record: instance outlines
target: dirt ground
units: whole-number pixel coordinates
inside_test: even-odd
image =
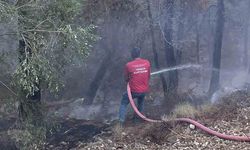
[[[48,150],[114,150],[118,149],[129,150],[140,150],[144,149],[155,150],[192,150],[196,149],[203,150],[215,150],[219,149],[238,150],[246,150],[250,149],[250,143],[225,140],[220,139],[214,136],[209,135],[199,129],[191,129],[189,123],[150,123],[143,121],[136,123],[132,122],[132,119],[128,119],[124,127],[122,129],[115,121],[108,123],[104,123],[93,121],[71,119],[67,118],[68,119],[59,119],[58,123],[61,127],[57,131],[47,137],[46,148]],[[191,117],[206,126],[218,132],[231,135],[250,136],[250,116],[249,118],[250,110],[250,93],[239,91],[232,94],[222,98],[222,99],[212,106],[202,108],[197,115]],[[14,122],[13,120],[1,120],[0,124],[1,136],[0,140],[2,148],[7,149],[16,149],[13,142],[10,142],[9,138],[4,136],[8,126]],[[153,114],[153,116],[157,116],[157,114]]]
[[[138,150],[143,149],[156,150],[160,149],[171,150],[192,150],[196,149],[203,150],[215,150],[219,149],[236,150],[246,150],[250,149],[250,142],[239,142],[220,139],[217,137],[209,135],[199,129],[190,129],[188,123],[174,124],[167,123],[157,124],[153,124],[145,122],[134,124],[132,122],[128,122],[123,129],[115,126],[114,126],[109,135],[99,135],[95,137],[95,141],[89,143],[85,146],[80,146],[74,149],[90,149],[88,150],[96,149],[100,150],[121,149],[125,149],[129,150],[134,149]],[[212,129],[221,133],[232,135],[250,136],[250,116],[249,118],[250,110],[250,95],[246,92],[236,92],[223,98],[211,107],[204,108],[194,119]]]

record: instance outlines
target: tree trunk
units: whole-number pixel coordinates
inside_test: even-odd
[[[153,24],[154,23],[153,20],[151,9],[150,2],[151,1],[147,0],[147,2],[148,8],[147,6],[148,11],[149,23],[150,31],[152,43],[152,47],[154,58],[154,62],[156,69],[158,69],[159,71],[160,67],[158,56],[158,53],[156,49],[156,45],[155,34]],[[164,91],[164,96],[166,96],[167,90],[167,83],[165,78],[163,74],[161,74],[159,75],[162,83],[163,93]]]
[[[41,92],[40,83],[33,83],[37,90],[35,91],[31,94],[27,93],[27,91],[20,89],[19,94],[18,92],[19,105],[18,109],[19,113],[19,118],[23,121],[28,121],[28,122],[33,124],[34,125],[41,125],[43,121],[43,116],[41,102]],[[29,48],[28,43],[25,42],[24,39],[20,39],[19,42],[18,54],[19,62],[21,63],[26,59],[27,59],[31,58],[33,54],[31,49]],[[28,3],[30,1],[26,0],[20,0],[17,2],[17,6],[22,6]],[[21,24],[21,20],[20,22],[19,18],[17,23],[20,30]],[[18,11],[18,15],[19,13],[21,15],[27,13],[24,11]],[[29,61],[26,62],[29,63]],[[28,73],[27,76],[28,78]]]
[[[167,21],[165,24],[164,28],[165,44],[165,54],[166,62],[168,67],[176,66],[176,60],[174,52],[173,41],[173,16],[174,0],[166,0],[166,7],[169,8],[167,14]],[[174,71],[169,72],[168,81],[168,91],[171,92],[176,91],[178,86],[178,73],[175,69]]]
[[[216,30],[215,35],[214,41],[215,40],[214,44],[213,59],[213,65],[211,78],[210,82],[209,93],[210,97],[217,89],[218,91],[219,85],[220,74],[221,60],[221,52],[223,35],[224,25],[224,0],[218,0],[217,3],[218,3],[217,8],[218,8],[217,11]]]
[[[90,105],[92,104],[98,90],[102,82],[102,80],[103,80],[111,62],[114,52],[115,48],[112,48],[112,50],[108,50],[108,51],[101,64],[90,85],[86,95],[86,100],[85,98],[84,104]]]
[[[117,48],[116,49],[116,45],[120,45],[118,44],[119,40],[115,37],[118,37],[115,35],[119,35],[120,31],[120,29],[119,22],[113,21],[111,19],[116,13],[112,11],[108,13],[107,20],[107,21],[104,27],[106,29],[103,31],[105,36],[109,35],[103,42],[102,44],[103,48],[107,51],[105,56],[92,81],[90,84],[88,91],[87,89],[86,98],[83,104],[90,105],[93,103],[93,102],[98,90],[101,85],[107,71],[108,71],[110,64],[112,64],[112,59]],[[110,26],[111,24],[113,27],[112,29]]]
[[[184,29],[185,15],[185,2],[182,0],[181,0],[179,4],[180,6],[180,17],[177,19],[179,20],[178,27],[177,35],[178,45],[178,49],[176,51],[176,60],[177,64],[181,64],[182,55],[183,43],[182,41],[184,33]]]
[[[41,93],[40,84],[34,83],[34,86],[37,87],[38,90],[34,91],[33,94],[29,94],[25,91],[21,89],[21,90],[19,94],[19,116],[22,121],[28,121],[33,124],[36,125],[38,125],[42,123],[42,116],[43,116],[41,104]],[[30,49],[23,40],[19,40],[19,50],[18,48],[19,62],[22,63],[26,58],[27,57],[31,57],[32,55],[32,53]],[[29,63],[28,61],[27,63]]]

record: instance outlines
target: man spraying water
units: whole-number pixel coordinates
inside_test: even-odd
[[[135,48],[131,50],[131,56],[133,60],[127,63],[125,67],[125,78],[126,82],[128,82],[130,86],[133,99],[137,99],[137,107],[140,112],[143,112],[143,108],[145,95],[149,90],[150,69],[150,63],[148,60],[140,58],[140,55],[141,51],[139,48]],[[129,103],[128,93],[127,92],[123,94],[121,101],[119,112],[119,120],[121,125],[123,125],[126,117],[126,112],[127,106]]]
[[[127,83],[128,81],[131,91],[131,92],[133,99],[137,99],[137,107],[140,112],[143,112],[143,108],[145,95],[149,90],[149,82],[150,76],[174,70],[179,70],[189,68],[200,68],[200,65],[190,64],[182,65],[164,69],[151,73],[150,68],[150,63],[148,60],[140,58],[140,55],[141,51],[139,48],[135,48],[131,50],[131,56],[133,60],[127,63],[125,67],[125,79]],[[123,94],[121,101],[119,112],[119,120],[121,125],[123,125],[126,117],[126,112],[127,106],[129,103],[128,93],[127,92]],[[136,120],[136,117],[133,118]]]

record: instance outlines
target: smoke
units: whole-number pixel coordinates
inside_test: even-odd
[[[114,120],[117,116],[121,95],[126,89],[123,81],[122,72],[125,64],[129,59],[129,50],[136,45],[143,49],[143,57],[152,61],[152,70],[154,70],[151,38],[149,32],[149,24],[145,5],[145,1],[139,0],[134,1],[140,5],[138,10],[145,10],[142,12],[137,13],[135,9],[133,13],[120,12],[118,11],[112,16],[103,16],[99,18],[97,22],[100,30],[98,32],[103,39],[95,45],[95,49],[90,54],[83,71],[80,73],[76,73],[76,69],[69,73],[71,86],[67,85],[68,89],[65,93],[68,93],[69,97],[63,96],[65,98],[76,98],[75,102],[57,112],[62,116],[66,115],[73,118],[82,119],[99,119],[102,117]],[[192,11],[193,7],[186,7],[183,16],[180,11],[180,4],[176,8],[173,20],[173,45],[176,51],[180,51],[182,55],[180,59],[182,65],[171,68],[168,68],[152,73],[153,75],[178,69],[179,86],[178,91],[185,92],[195,89],[190,94],[201,96],[206,95],[209,87],[211,77],[212,65],[212,53],[214,44],[214,40],[216,13],[216,7],[209,7],[209,10],[204,10],[196,16],[198,12]],[[223,37],[223,47],[222,51],[220,83],[221,87],[212,96],[210,101],[214,103],[222,97],[235,91],[244,89],[244,85],[248,80],[248,73],[242,69],[237,71],[236,68],[240,68],[242,64],[241,60],[244,54],[243,31],[241,30],[243,21],[239,16],[244,16],[245,11],[244,2],[237,6],[233,6],[227,1],[225,1],[227,10],[226,11],[227,20]],[[164,38],[164,25],[166,22],[166,15],[164,15],[168,8],[168,6],[165,8],[160,1],[151,1],[151,3],[156,39],[156,47],[159,57],[159,62],[162,67],[166,66],[164,41],[166,42]],[[93,105],[89,106],[83,106],[77,97],[85,97],[86,93],[89,89],[92,81],[99,70],[101,63],[107,54],[110,54],[109,59],[110,63],[105,71],[104,76],[98,88]],[[164,101],[164,95],[155,100],[155,105],[160,105],[160,102]],[[156,92],[159,96],[162,92],[159,83],[153,87],[159,86]],[[197,32],[199,35],[199,47],[197,48],[196,42]],[[179,29],[179,25],[180,21],[183,25],[183,29]],[[196,20],[198,23],[198,32],[195,28]],[[180,31],[182,31],[181,36],[179,40],[177,37]],[[196,59],[196,55],[199,55],[198,62]],[[200,63],[197,66],[196,62]],[[154,81],[156,78],[152,78]],[[72,75],[77,74],[77,76]]]
[[[59,109],[55,114],[56,114],[61,117],[68,117],[78,119],[92,120],[95,119],[97,113],[98,114],[99,114],[101,110],[101,106],[100,104],[98,105],[84,106],[83,103],[84,99],[83,98],[79,98],[74,101],[66,106]]]
[[[223,97],[232,94],[234,92],[238,91],[247,90],[246,88],[246,84],[249,82],[248,73],[247,71],[242,70],[240,71],[234,71],[228,72],[222,71],[221,75],[221,79],[222,85],[219,90],[218,90],[211,96],[211,100],[209,100],[213,103],[215,103]]]
[[[98,35],[103,38],[96,43],[87,60],[79,67],[75,68],[71,67],[66,72],[65,83],[65,90],[60,93],[60,99],[75,99],[74,102],[58,110],[57,113],[62,117],[66,116],[79,119],[98,119],[102,117],[115,119],[119,108],[120,98],[125,89],[125,84],[123,80],[122,73],[125,63],[130,60],[129,50],[133,47],[139,47],[143,50],[142,55],[152,63],[152,70],[155,70],[152,47],[152,43],[147,12],[147,8],[144,0],[135,0],[135,8],[128,13],[127,6],[125,10],[115,9],[116,5],[111,6],[112,10],[108,10],[107,6],[103,6],[103,1],[93,1],[93,4],[89,5],[90,9],[86,9],[86,13],[81,13],[84,15],[89,15],[91,22],[98,26]],[[179,83],[178,92],[186,92],[195,89],[189,94],[199,95],[203,95],[207,94],[211,77],[212,66],[212,53],[214,46],[214,40],[216,13],[216,3],[211,4],[206,10],[194,11],[193,4],[185,3],[181,9],[180,1],[175,4],[174,10],[173,27],[173,44],[176,54],[180,52],[181,55],[177,63],[180,64],[186,64],[153,72],[152,75],[174,70],[178,70],[178,74]],[[249,15],[247,1],[235,2],[238,5],[232,5],[229,0],[225,2],[227,20],[226,20],[223,38],[223,45],[221,58],[221,68],[220,83],[221,87],[211,96],[211,102],[215,102],[222,97],[235,91],[240,90],[244,90],[245,83],[250,83],[248,72],[244,69],[240,69],[243,63],[242,59],[248,54],[244,54],[245,36],[246,30],[245,21]],[[156,48],[158,53],[160,66],[163,68],[167,66],[165,52],[166,45],[164,37],[164,26],[166,22],[166,13],[169,6],[163,5],[163,1],[156,1],[150,0],[155,32]],[[82,100],[77,97],[85,97],[98,72],[102,72],[102,68],[106,68],[103,78],[98,84],[98,90],[96,93],[93,105],[89,106],[82,106]],[[6,35],[0,38],[0,51],[11,51],[15,52],[18,46],[17,39]],[[162,90],[158,81],[153,87],[159,99],[155,100],[155,105],[160,105],[160,101],[165,101]],[[1,33],[10,32],[16,28],[0,25]],[[107,67],[100,68],[106,57],[109,62]],[[86,21],[80,22],[82,19],[77,19],[80,24],[86,24]],[[113,3],[122,3],[122,1],[109,1]],[[158,76],[151,79],[154,83]],[[199,37],[199,45],[196,45],[197,39]],[[53,99],[48,96],[43,99]],[[10,62],[18,59],[6,60]],[[1,74],[6,71],[0,69]],[[91,17],[96,15],[96,19]],[[249,43],[249,37],[247,43]]]
[[[117,116],[118,113],[119,103],[112,101],[105,105],[105,104],[98,102],[93,103],[95,104],[89,105],[83,105],[84,98],[80,98],[78,99],[77,99],[71,103],[61,108],[55,112],[56,115],[60,117],[66,117],[78,119],[89,120],[97,120],[105,122],[108,120],[116,120],[118,115]]]

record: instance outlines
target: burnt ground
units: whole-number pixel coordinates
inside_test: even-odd
[[[86,143],[93,142],[94,140],[94,136],[102,133],[107,131],[108,127],[108,125],[92,121],[83,120],[69,119],[65,120],[67,121],[62,121],[58,123],[59,126],[57,130],[53,132],[54,133],[50,135],[46,138],[48,139],[46,149],[52,149],[50,150],[61,149],[69,149],[77,147],[80,145],[85,145]]]
[[[187,150],[201,149],[207,150],[216,149],[239,150],[250,150],[250,143],[244,142],[240,142],[224,140],[218,138],[207,134],[199,129],[190,129],[189,124],[185,123],[177,124],[164,123],[160,124],[152,124],[144,122],[138,124],[134,124],[128,121],[124,128],[114,127],[110,136],[97,136],[94,142],[87,143],[87,146],[83,146],[76,149],[101,149],[105,150],[114,149],[139,149],[155,149],[178,150],[176,149]],[[212,106],[202,108],[199,113],[194,119],[212,129],[221,133],[232,135],[250,136],[250,94],[246,92],[242,91],[238,91],[222,98],[222,99]]]
[[[83,120],[69,119],[58,119],[57,122],[58,128],[48,135],[47,138],[46,150],[65,150],[69,149],[74,150],[97,149],[103,150],[122,149],[127,150],[136,149],[154,149],[179,150],[188,149],[186,150],[201,149],[207,150],[214,149],[245,150],[250,149],[250,143],[242,142],[238,142],[219,139],[219,138],[209,135],[198,129],[190,129],[188,123],[150,123],[142,121],[139,123],[133,123],[130,118],[122,129],[119,127],[115,121],[109,124],[105,124],[100,122]],[[246,92],[236,92],[221,99],[218,103],[211,107],[204,107],[194,119],[212,129],[219,132],[233,135],[250,136],[250,94]],[[1,136],[0,140],[1,144],[0,149],[16,149],[13,142],[5,134],[7,128],[13,124],[13,120],[1,120],[0,124]]]
[[[57,118],[53,123],[53,129],[52,131],[47,133],[47,141],[45,147],[45,149],[50,150],[63,150],[75,148],[77,147],[86,145],[87,143],[94,142],[94,137],[101,134],[110,130],[109,125],[98,122],[85,120],[67,119]],[[7,131],[16,123],[16,119],[12,117],[12,119],[1,120],[0,123],[0,150],[16,150],[18,149],[15,145],[14,141],[9,137]]]

